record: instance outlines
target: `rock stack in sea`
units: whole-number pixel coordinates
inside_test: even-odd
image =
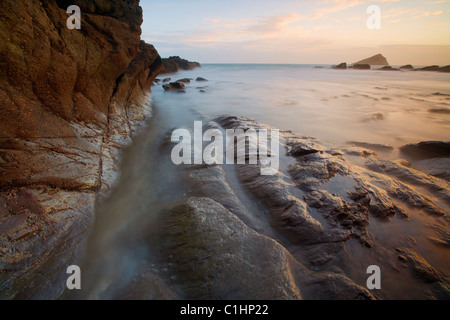
[[[389,64],[386,58],[381,54],[377,54],[373,56],[362,60],[355,63],[352,65],[362,65],[381,66],[388,66]]]

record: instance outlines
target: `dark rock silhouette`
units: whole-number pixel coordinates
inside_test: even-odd
[[[344,63],[342,63],[338,65],[333,67],[333,69],[347,69],[347,65],[344,61]]]
[[[390,71],[400,71],[400,69],[394,68],[390,66],[385,66],[383,67],[375,70]]]
[[[450,157],[450,142],[446,141],[427,141],[425,142],[421,142],[417,144],[409,144],[402,147],[400,149],[403,154],[413,157],[423,159],[443,157]]]
[[[356,64],[351,67],[352,68],[358,70],[370,70],[371,68],[372,67],[368,64]]]
[[[433,66],[431,66],[424,67],[416,70],[420,71],[439,71],[440,69],[441,68],[437,65],[431,65]]]
[[[164,69],[162,73],[175,73],[181,70],[191,70],[196,68],[200,68],[202,66],[197,62],[191,62],[187,60],[183,59],[178,56],[173,56],[168,58],[162,59],[163,65],[164,65]]]
[[[401,66],[400,69],[405,70],[411,70],[415,68],[411,65],[409,64],[407,65]]]
[[[182,78],[184,79],[180,79],[175,82],[187,83],[190,83],[191,81],[191,79],[187,78]]]
[[[186,88],[184,84],[185,83],[179,82],[173,82],[167,85],[163,85],[164,90],[168,91],[172,91],[177,90],[177,91],[184,90]]]
[[[439,70],[439,72],[450,72],[450,65],[446,65],[448,66],[441,67]]]
[[[450,114],[450,109],[448,108],[434,108],[427,110],[431,113],[444,114]]]

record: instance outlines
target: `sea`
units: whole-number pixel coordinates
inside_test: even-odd
[[[267,124],[281,130],[291,130],[297,133],[318,138],[324,143],[339,145],[352,141],[391,145],[397,147],[407,144],[435,140],[450,140],[450,73],[412,71],[342,70],[332,70],[330,65],[242,64],[203,64],[202,68],[159,77],[170,78],[174,81],[184,78],[195,79],[186,85],[185,93],[165,92],[161,83],[153,87],[153,99],[157,108],[178,108],[184,112],[189,109],[198,112],[211,119],[224,114],[244,116]],[[194,80],[198,77],[206,78],[208,82],[198,82]]]

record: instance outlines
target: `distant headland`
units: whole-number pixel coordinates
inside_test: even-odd
[[[201,67],[200,63],[196,62],[192,62],[185,59],[183,59],[178,56],[170,56],[172,57],[162,59],[163,64],[164,68],[162,72],[160,74],[176,73],[177,72],[181,70],[190,70]]]

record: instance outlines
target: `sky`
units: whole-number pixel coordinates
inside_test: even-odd
[[[162,57],[177,55],[183,58],[204,63],[281,63],[304,64],[336,64],[342,62],[353,63],[379,53],[383,54],[391,65],[411,64],[416,65],[450,65],[450,0],[383,0],[379,1],[357,0],[168,0],[140,0],[144,11],[144,22],[142,28],[142,38],[156,47]],[[367,13],[369,5],[377,5],[380,9],[380,29],[368,29],[367,22],[374,12]]]

